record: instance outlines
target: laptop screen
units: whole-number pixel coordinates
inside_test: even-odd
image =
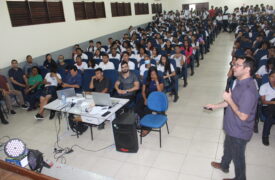
[[[68,89],[59,90],[57,91],[57,95],[58,99],[62,100],[60,99],[62,99],[62,95],[65,95],[66,99],[67,97],[71,97],[76,96],[75,89],[73,88],[66,88]]]

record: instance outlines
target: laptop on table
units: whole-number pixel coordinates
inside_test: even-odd
[[[107,106],[112,107],[119,103],[119,101],[117,100],[111,99],[110,94],[106,93],[101,93],[93,92],[92,94],[94,102],[96,106]]]

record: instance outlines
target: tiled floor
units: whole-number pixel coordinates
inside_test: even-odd
[[[206,55],[199,68],[196,68],[195,75],[189,78],[189,83],[187,88],[180,88],[179,94],[180,98],[177,103],[173,103],[171,98],[168,112],[170,131],[169,136],[164,128],[163,135],[163,146],[159,149],[158,133],[152,133],[145,138],[143,143],[136,154],[128,154],[117,152],[113,146],[98,152],[90,152],[84,151],[78,148],[74,148],[74,152],[66,156],[66,165],[82,170],[92,172],[115,179],[122,180],[144,179],[149,180],[218,180],[228,177],[234,177],[234,172],[233,165],[231,165],[229,174],[224,174],[217,170],[211,169],[210,162],[214,160],[220,160],[222,155],[224,134],[222,130],[222,119],[223,111],[207,112],[202,109],[203,104],[212,103],[221,101],[221,96],[225,86],[226,79],[226,75],[229,65],[230,55],[233,43],[233,35],[224,33],[220,35],[211,48],[211,52]],[[55,124],[58,120],[51,120],[35,121],[33,116],[36,112],[27,113],[23,110],[17,109],[17,115],[9,117],[10,124],[7,126],[0,125],[0,137],[6,135],[23,139],[29,148],[38,149],[44,153],[46,159],[54,161],[53,153],[53,147],[56,137]],[[247,167],[247,179],[252,180],[256,179],[267,180],[275,179],[275,131],[273,127],[271,139],[271,144],[268,148],[261,144],[261,138],[260,134],[255,134],[247,147],[246,157]],[[85,132],[78,140],[75,136],[66,135],[66,124],[62,122],[60,146],[67,147],[77,144],[88,149],[96,150],[114,143],[111,127],[108,122],[104,131],[94,130],[94,141],[91,141],[89,131]],[[71,173],[74,175],[59,174],[58,178],[67,179],[78,179],[79,173]],[[263,123],[260,123],[260,131],[261,133]],[[93,179],[88,177],[83,179]],[[2,151],[0,156],[3,157]],[[182,87],[182,80],[180,84]]]

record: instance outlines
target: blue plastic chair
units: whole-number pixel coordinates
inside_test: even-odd
[[[258,63],[257,69],[259,69],[261,66],[266,65],[268,60],[266,59],[261,59],[263,60],[259,60]]]
[[[170,62],[173,66],[176,71],[176,67],[177,68],[175,59],[169,59]]]
[[[91,79],[95,74],[95,70],[93,69],[88,69],[84,70],[82,78],[82,89],[85,91],[89,91],[90,89],[89,87]]]
[[[48,69],[43,66],[41,66],[39,67],[40,73],[41,75],[43,79],[44,79],[44,78],[49,71]]]
[[[119,59],[111,58],[108,60],[113,63],[115,67],[115,68],[117,71],[120,63],[120,60]]]
[[[88,60],[89,59],[93,57],[93,53],[89,52],[83,52],[88,56]]]
[[[66,70],[62,68],[58,68],[57,71],[60,75],[62,79],[63,80],[64,80],[67,74]]]
[[[109,82],[109,93],[112,95],[114,91],[114,87],[116,80],[117,82],[118,76],[119,75],[117,70],[104,70],[103,72],[105,77],[108,78]]]
[[[262,85],[268,82],[269,82],[269,77],[268,79],[269,75],[268,74],[264,74],[262,77],[261,85],[262,83]]]
[[[72,59],[65,59],[64,62],[68,65],[74,65],[75,63],[76,62]]]
[[[102,62],[102,59],[95,59],[94,58],[95,64],[99,65],[100,62]]]
[[[138,69],[138,63],[136,59],[134,58],[129,58],[129,60],[133,62],[135,65],[135,69]]]
[[[166,124],[168,134],[169,134],[169,130],[167,122],[168,119],[165,113],[167,111],[168,107],[168,99],[165,93],[155,91],[150,94],[147,100],[147,104],[148,108],[154,112],[156,112],[156,114],[148,114],[143,117],[140,121],[141,129],[140,138],[140,142],[142,145],[142,127],[145,127],[152,128],[152,131],[157,131],[159,132],[160,148],[161,146],[161,128]]]

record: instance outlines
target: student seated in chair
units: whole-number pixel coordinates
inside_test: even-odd
[[[23,71],[19,66],[18,68],[18,61],[14,59],[11,62],[11,66],[12,68],[8,71],[8,75],[11,82],[15,90],[17,90],[21,92],[24,97],[24,91],[27,85],[27,78]]]
[[[44,119],[43,115],[44,111],[44,107],[51,99],[56,97],[56,92],[58,85],[62,83],[62,79],[60,74],[56,72],[56,68],[52,67],[49,73],[47,73],[44,79],[43,83],[45,86],[42,91],[40,98],[39,97],[40,103],[40,107],[39,112],[35,115],[35,119],[37,120],[40,119]],[[53,119],[54,115],[55,115],[55,111],[51,111],[49,120],[50,119]]]
[[[88,57],[84,52],[83,54],[83,50],[80,48],[76,48],[76,53],[74,55],[74,60],[76,61],[77,56],[80,56],[82,60],[83,59],[86,59],[87,61]]]
[[[41,94],[42,89],[42,85],[43,79],[39,71],[39,68],[37,66],[33,66],[31,70],[31,73],[28,79],[28,83],[26,89],[25,88],[26,99],[29,103],[30,105],[28,109],[28,111],[34,110],[36,107],[35,105]]]
[[[82,56],[77,56],[76,59],[76,63],[74,64],[77,68],[77,69],[82,71],[82,72],[86,69],[88,69],[88,66],[86,62],[83,62],[82,58],[80,57]]]
[[[261,97],[262,104],[262,110],[263,114],[266,118],[266,120],[264,122],[263,130],[262,139],[263,144],[267,146],[269,145],[269,136],[272,125],[275,121],[275,100],[275,70],[274,70],[270,72],[269,77],[269,82],[268,82],[264,84],[260,87],[259,93]]]
[[[26,57],[26,61],[23,67],[23,70],[26,76],[27,74],[27,77],[30,72],[32,67],[37,66],[38,66],[38,64],[34,62],[33,63],[33,59],[31,55],[27,55]]]
[[[152,113],[152,111],[148,109],[147,104],[147,99],[150,93],[156,91],[163,91],[164,87],[163,78],[159,76],[156,67],[150,67],[148,74],[146,79],[144,79],[142,87],[142,97],[137,103],[135,108],[135,112],[138,114],[140,119],[146,115]],[[147,135],[149,133],[151,129],[147,128],[148,129],[143,128],[142,135],[143,137]]]
[[[57,66],[57,65],[53,58],[52,58],[51,54],[46,54],[45,58],[46,58],[43,64],[44,67],[49,70],[54,67],[55,69]]]
[[[67,66],[66,62],[64,60],[64,56],[63,55],[59,55],[57,61],[57,68],[60,69],[66,70]]]
[[[109,57],[108,54],[103,54],[102,57],[102,62],[99,63],[99,67],[103,70],[114,70],[115,68],[115,67],[113,63],[109,61]]]
[[[82,93],[81,85],[82,83],[82,77],[80,72],[78,72],[78,70],[76,66],[70,66],[69,68],[69,72],[65,78],[64,79],[62,84],[60,85],[64,88],[74,88],[76,93]]]
[[[174,67],[170,62],[167,56],[161,56],[160,62],[159,63],[157,67],[158,71],[161,71],[163,73],[164,85],[165,90],[167,89],[171,89],[171,94],[175,95],[174,96],[174,102],[178,102],[177,101],[179,97],[178,94],[178,81]]]
[[[109,81],[105,76],[104,78],[103,71],[101,68],[97,68],[95,71],[95,77],[94,75],[91,79],[90,85],[89,87],[92,91],[93,92],[108,93],[109,89]]]
[[[118,71],[121,72],[122,62],[126,62],[128,64],[129,70],[135,70],[135,68],[136,68],[134,63],[128,59],[131,57],[129,57],[129,53],[128,52],[124,52],[122,55],[122,60],[120,64],[119,65]]]
[[[91,79],[90,86],[89,86],[92,91],[93,92],[108,93],[109,89],[109,81],[105,76],[104,78],[103,71],[101,68],[97,68],[95,71],[95,77],[94,75]],[[105,123],[103,123],[105,122],[101,123],[98,127],[99,130],[104,129],[104,127]]]
[[[124,61],[123,60],[120,66],[121,66],[121,71],[119,75],[118,79],[115,84],[116,93],[118,93],[115,96],[122,98],[130,99],[130,101],[128,104],[135,101],[136,93],[136,92],[139,88],[139,81],[134,72],[130,72],[129,69],[128,63]]]
[[[22,108],[22,109],[26,109],[27,107],[24,102],[24,100],[21,92],[17,90],[11,90],[8,82],[6,77],[2,75],[0,75],[0,92],[2,95],[7,107],[8,111],[12,114],[16,114],[12,106],[12,101],[11,96],[15,96],[19,102],[19,103]]]

